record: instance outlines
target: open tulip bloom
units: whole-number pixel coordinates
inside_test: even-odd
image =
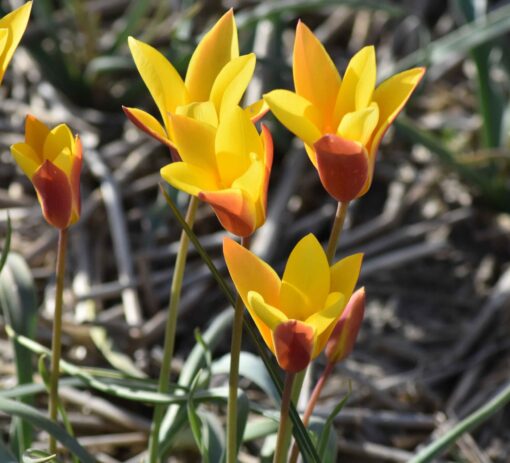
[[[219,119],[224,111],[239,103],[252,77],[255,68],[256,58],[254,52],[240,57],[236,26],[233,11],[229,10],[201,40],[191,58],[184,81],[169,61],[159,52],[149,45],[129,36],[128,43],[137,68],[159,110],[163,124],[146,112],[136,108],[123,108],[127,116],[138,127],[170,148],[174,158],[178,159],[176,155],[175,134],[171,122],[171,115],[184,115],[188,117],[200,119],[203,114]],[[261,100],[245,109],[246,113],[254,120],[259,119],[268,108]]]
[[[260,135],[244,110],[237,106],[230,109],[219,122],[213,117],[200,120],[178,115],[170,115],[176,143],[182,161],[169,164],[161,169],[161,175],[171,185],[208,203],[212,206],[223,227],[230,232],[241,237],[248,237],[265,222],[268,181],[272,164],[273,148],[271,134],[264,125]]]
[[[368,46],[359,51],[350,61],[342,80],[333,62],[323,46],[306,25],[299,21],[296,32],[293,56],[293,75],[295,91],[275,90],[265,95],[265,100],[274,114],[284,125],[304,142],[307,153],[318,172],[323,186],[337,201],[349,201],[366,193],[372,182],[375,160],[378,147],[386,131],[399,113],[420,81],[426,70],[422,67],[410,69],[392,76],[376,88],[376,61],[374,47]]]
[[[289,256],[282,280],[269,265],[231,239],[225,238],[223,248],[225,260],[235,286],[269,349],[275,354],[279,364],[285,371],[294,373],[302,370],[323,350],[353,291],[359,275],[363,254],[355,254],[345,258],[330,266],[322,247],[313,235],[309,234],[300,240]]]
[[[25,123],[25,142],[12,145],[11,152],[18,165],[34,185],[44,216],[48,223],[59,229],[64,229],[75,223],[80,218],[80,176],[82,164],[82,149],[81,142],[78,136],[74,137],[68,126],[63,123],[51,129],[33,116],[27,115]]]

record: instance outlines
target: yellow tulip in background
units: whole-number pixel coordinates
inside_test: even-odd
[[[392,76],[376,88],[376,61],[374,47],[368,46],[359,51],[350,61],[342,80],[333,62],[320,42],[305,24],[299,21],[296,32],[293,56],[293,73],[295,92],[284,90],[273,90],[263,97],[276,117],[291,131],[303,141],[310,159],[319,173],[323,187],[338,201],[349,201],[366,193],[371,185],[377,149],[385,133],[419,83],[425,71],[422,67],[411,69]]]
[[[30,1],[13,11],[9,13],[0,19],[0,84],[3,79],[4,74],[23,35],[27,26],[32,6],[32,2]]]
[[[269,265],[231,239],[225,238],[223,248],[225,260],[232,279],[249,312],[269,349],[275,354],[280,366],[288,372],[298,372],[305,368],[324,348],[341,314],[355,287],[361,267],[362,254],[355,254],[341,260],[330,267],[322,246],[313,235],[309,234],[299,242],[289,256],[282,280]]]
[[[191,57],[184,81],[171,63],[157,50],[145,43],[130,37],[128,43],[137,68],[159,110],[163,124],[146,112],[136,108],[123,108],[127,116],[138,127],[170,148],[175,160],[177,160],[175,133],[171,123],[171,116],[178,115],[201,119],[205,117],[219,119],[226,109],[238,105],[252,77],[255,68],[256,58],[254,53],[239,56],[238,36],[233,11],[229,9],[202,39]],[[247,113],[254,121],[262,116],[267,107],[260,101],[246,108]]]
[[[67,125],[61,124],[51,130],[34,116],[28,115],[25,122],[25,142],[12,145],[11,152],[18,165],[34,185],[44,216],[48,223],[59,229],[64,229],[73,224],[80,218],[80,178],[82,163],[82,149],[81,142],[78,136],[74,137]]]
[[[245,237],[250,235],[265,222],[266,212],[267,190],[273,155],[272,137],[266,127],[262,126],[262,134],[258,133],[246,112],[237,105],[225,112],[219,123],[214,117],[202,113],[202,120],[180,115],[170,115],[169,119],[172,125],[176,144],[182,161],[169,164],[161,169],[161,176],[173,186],[201,199],[211,205],[224,228],[234,234]]]

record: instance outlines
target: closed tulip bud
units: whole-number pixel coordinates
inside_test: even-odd
[[[364,316],[365,304],[365,292],[364,288],[360,288],[352,295],[334,329],[326,345],[325,352],[327,358],[330,363],[336,363],[341,361],[347,357],[352,351]]]

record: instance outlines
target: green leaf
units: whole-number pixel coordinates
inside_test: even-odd
[[[7,231],[4,243],[1,254],[0,255],[0,274],[6,262],[8,254],[10,250],[10,249],[12,230],[11,222],[9,214],[7,214]]]
[[[35,337],[37,318],[37,309],[34,282],[29,268],[23,257],[16,253],[10,253],[0,274],[0,304],[6,323],[13,326],[20,333],[30,338]],[[12,342],[15,358],[17,381],[19,385],[31,383],[33,376],[32,355],[30,351],[16,342]],[[32,445],[33,432],[29,424],[18,419],[14,419],[12,425],[11,444],[14,452],[21,458],[23,452]],[[30,398],[20,399],[28,404],[32,403]]]
[[[198,416],[194,401],[194,394],[200,380],[201,371],[199,371],[190,389],[187,402],[187,409],[188,421],[195,441],[202,457],[202,461],[209,463],[209,459],[207,457],[207,448],[204,442],[202,431],[202,423],[200,417]]]
[[[3,463],[18,463],[18,460],[14,457],[9,449],[2,439],[0,439],[0,461]]]
[[[77,456],[81,463],[96,463],[95,459],[79,444],[77,440],[72,437],[62,428],[50,420],[43,414],[34,408],[26,404],[13,400],[2,398],[0,400],[0,411],[8,415],[18,417],[24,419],[32,425],[47,432],[60,442],[64,447]]]
[[[185,220],[175,204],[164,188],[160,188],[163,194],[174,215],[183,229],[210,270],[213,276],[229,301],[233,308],[235,304],[235,298],[225,281],[215,266],[207,251],[203,248],[195,234],[187,224]],[[260,356],[266,367],[280,395],[283,389],[280,373],[275,364],[274,360],[269,356],[266,348],[252,320],[245,313],[244,320],[244,326],[256,346]],[[320,459],[314,446],[310,439],[302,422],[294,406],[291,405],[289,414],[293,425],[293,433],[300,446],[304,454],[304,458],[311,458],[315,463],[320,463]]]
[[[24,453],[22,459],[22,463],[57,463],[56,454],[51,454],[51,455],[46,452],[41,450],[31,449],[27,449]]]

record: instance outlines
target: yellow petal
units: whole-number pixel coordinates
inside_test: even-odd
[[[175,140],[181,159],[185,162],[201,168],[207,171],[212,176],[217,176],[217,171],[214,147],[215,137],[215,129],[206,123],[182,116],[175,115],[171,115],[170,118]]]
[[[177,106],[185,104],[188,100],[186,88],[180,76],[173,66],[161,53],[151,46],[132,37],[128,37],[128,44],[136,66],[142,78],[157,106],[160,112],[164,124],[168,132],[168,113],[173,113]]]
[[[373,46],[367,46],[362,49],[350,60],[336,100],[335,111],[335,116],[339,122],[343,116],[348,113],[365,108],[371,102],[376,82],[376,65],[375,50]]]
[[[237,32],[232,8],[221,17],[213,27],[203,38],[198,45],[191,58],[186,75],[185,83],[188,90],[191,101],[204,101],[209,100],[210,95],[213,84],[223,67],[230,61],[239,56],[239,50]]]
[[[366,108],[353,112],[347,113],[342,119],[339,125],[337,132],[338,135],[349,140],[357,141],[364,146],[366,146],[377,125],[379,118],[379,110],[376,103],[372,103]]]
[[[287,90],[276,90],[264,95],[264,99],[277,119],[289,130],[311,147],[321,136],[321,132],[318,128],[322,126],[322,119],[318,110],[305,98]]]
[[[244,109],[247,114],[252,122],[256,122],[260,119],[266,114],[269,109],[269,107],[263,98],[251,104]]]
[[[287,262],[282,280],[291,284],[304,294],[306,298],[307,306],[305,309],[304,318],[309,316],[323,306],[327,296],[330,291],[330,273],[327,259],[322,247],[313,234],[309,234],[300,240],[291,253]]]
[[[217,158],[218,169],[223,183],[225,187],[231,186],[234,181],[245,173],[254,160],[258,159],[262,161],[264,149],[261,139],[254,125],[244,111],[239,106],[234,106],[225,112],[224,116],[220,122],[216,136],[215,147]]]
[[[175,146],[162,126],[151,114],[137,108],[123,107],[124,112],[129,119],[139,128],[159,141],[175,148]]]
[[[17,164],[27,177],[31,179],[35,172],[41,165],[43,161],[39,157],[37,153],[26,143],[18,143],[11,146],[11,153]]]
[[[60,169],[69,177],[71,176],[72,168],[74,161],[73,155],[74,147],[74,137],[68,126],[64,124],[60,124],[51,130],[45,140],[43,148],[43,154],[44,158],[49,160]]]
[[[280,302],[279,306],[289,319],[304,321],[309,315],[310,299],[294,285],[283,279],[280,292]]]
[[[297,26],[293,54],[293,76],[296,93],[302,96],[312,103],[324,116],[324,126],[330,125],[332,115],[335,107],[335,100],[340,88],[341,79],[335,66],[324,47],[307,26],[303,22],[299,21]],[[332,127],[328,130],[324,127],[325,131],[333,131]]]
[[[256,58],[254,53],[241,56],[232,60],[225,65],[218,75],[212,87],[210,99],[214,104],[220,117],[223,117],[223,113],[233,107],[238,105],[252,77],[255,68]]]
[[[1,29],[0,30],[0,58],[6,49],[9,37],[9,30],[5,28]]]
[[[248,292],[253,291],[259,293],[267,303],[274,305],[278,304],[281,283],[280,279],[274,270],[265,262],[236,242],[226,237],[223,244],[223,249],[225,260],[227,266],[231,277],[239,294],[247,306],[248,304]]]
[[[26,28],[30,14],[32,5],[31,0],[20,7],[0,19],[0,29],[7,29],[9,33],[7,39],[7,41],[2,51],[0,58],[0,83],[4,75],[8,65],[13,56],[14,52],[20,41]]]
[[[213,127],[217,127],[218,123],[218,116],[214,105],[210,100],[205,102],[196,102],[181,106],[177,106],[175,113],[179,115],[185,116],[210,125]]]
[[[319,311],[311,315],[305,322],[307,324],[315,328],[316,332],[316,343],[313,358],[315,358],[324,348],[330,335],[334,328],[337,320],[338,320],[347,301],[341,293],[333,292],[328,295],[323,308]]]
[[[44,148],[44,143],[50,132],[50,129],[42,122],[33,116],[31,115],[27,115],[25,121],[25,139],[26,143],[32,147],[35,152],[39,157],[39,158],[42,163],[43,159],[39,156],[42,156]]]
[[[259,319],[273,331],[279,324],[288,320],[288,317],[280,310],[270,304],[268,304],[260,294],[254,291],[248,291],[248,301],[247,308],[248,306]]]
[[[350,298],[357,282],[361,268],[363,257],[363,253],[357,253],[342,259],[333,265],[331,267],[331,291],[342,293],[345,297],[346,303]]]
[[[218,190],[218,185],[214,176],[210,175],[208,171],[196,166],[182,162],[175,162],[163,167],[160,171],[161,175],[170,185],[191,195],[198,196],[199,193],[203,191]]]
[[[373,101],[377,103],[379,107],[379,122],[376,133],[373,139],[370,151],[377,148],[384,134],[389,126],[397,116],[421,80],[425,72],[425,68],[420,67],[411,69],[397,74],[386,80],[378,86],[373,95]]]

